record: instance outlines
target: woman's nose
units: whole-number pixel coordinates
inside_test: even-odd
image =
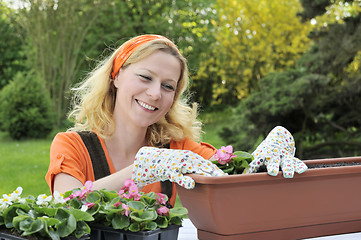
[[[161,97],[161,85],[157,83],[154,82],[154,83],[150,85],[146,91],[147,95],[151,97],[154,100],[159,100]]]

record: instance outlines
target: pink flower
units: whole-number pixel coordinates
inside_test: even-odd
[[[117,207],[123,203],[121,202],[116,202],[114,205],[114,207]]]
[[[81,196],[81,191],[76,191],[76,192],[72,194],[68,197],[63,200],[67,201],[74,198]]]
[[[215,156],[219,163],[223,165],[231,161],[232,158],[236,157],[236,155],[233,155],[233,147],[230,145],[229,145],[226,147],[222,146],[221,149],[218,149],[216,154]]]
[[[163,206],[157,209],[157,214],[161,216],[165,215],[163,216],[168,216],[169,214],[169,209],[167,207]]]
[[[88,194],[88,193],[92,192],[93,182],[91,181],[86,181],[83,188],[82,189],[80,195],[78,195],[79,199],[85,199]]]
[[[93,182],[91,181],[86,181],[83,188],[80,189],[82,190],[77,191],[68,197],[63,200],[67,201],[74,198],[79,198],[81,200],[85,199],[88,194],[88,193],[92,192]]]
[[[141,195],[138,190],[138,188],[134,182],[130,179],[126,179],[128,180],[125,180],[124,185],[118,193],[119,196],[122,197],[129,199],[133,198],[136,201],[140,200]],[[128,191],[128,195],[127,193]]]
[[[165,205],[166,203],[165,199],[165,195],[161,193],[156,193],[156,200],[157,200],[159,204]]]
[[[134,181],[130,179],[126,179],[124,182],[124,187],[128,188],[133,185],[135,185]]]
[[[138,190],[138,188],[135,184],[131,186],[130,186],[128,191],[129,195],[128,193],[129,198],[133,198],[136,201],[140,200],[141,195]]]
[[[124,215],[125,214],[127,216],[129,216],[130,211],[129,206],[123,203],[122,202],[122,207],[125,211]]]
[[[95,204],[96,203],[86,203],[81,207],[81,211],[85,212],[89,209],[93,207]]]

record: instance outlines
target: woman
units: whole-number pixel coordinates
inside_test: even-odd
[[[111,56],[106,59],[75,89],[75,102],[69,117],[75,121],[75,126],[67,132],[57,134],[53,141],[50,151],[50,164],[46,179],[52,192],[56,190],[62,192],[83,186],[87,180],[94,181],[93,189],[100,189],[104,188],[118,190],[122,187],[125,179],[133,178],[139,187],[147,184],[142,191],[162,192],[159,181],[170,180],[188,188],[194,187],[194,181],[182,174],[193,172],[213,176],[225,174],[211,163],[203,160],[212,157],[217,150],[210,145],[196,142],[200,135],[200,123],[196,119],[196,104],[191,109],[183,95],[188,85],[188,73],[186,61],[172,42],[163,36],[155,35],[142,35],[129,40],[117,49]],[[92,160],[84,139],[80,134],[85,131],[95,132],[105,156],[110,175],[95,180]],[[174,205],[176,194],[174,184],[170,203]],[[143,159],[143,156],[154,156],[151,158]],[[158,159],[153,163],[148,161]]]
[[[75,90],[75,102],[69,117],[75,121],[75,126],[69,131],[57,134],[53,141],[50,151],[50,164],[46,179],[51,191],[65,192],[72,189],[82,187],[87,180],[93,181],[93,189],[101,189],[118,190],[122,188],[125,180],[131,178],[145,192],[165,192],[170,198],[170,203],[174,205],[176,194],[174,182],[187,188],[194,188],[194,181],[185,173],[195,173],[211,176],[225,175],[219,168],[206,159],[211,159],[217,150],[209,144],[196,142],[200,135],[200,122],[196,120],[198,106],[189,107],[186,99],[183,95],[189,83],[186,61],[177,48],[169,39],[158,35],[141,35],[128,41],[121,46],[109,57],[102,62]],[[284,177],[292,178],[295,171],[299,173],[306,171],[307,166],[294,157],[295,149],[292,135],[283,127],[276,127],[253,153],[255,158],[247,172],[255,172],[262,165],[267,165],[268,174],[276,176],[281,165]],[[170,187],[166,180],[174,183]]]

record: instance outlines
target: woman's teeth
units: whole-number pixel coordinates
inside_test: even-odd
[[[142,107],[143,107],[149,110],[153,111],[157,108],[155,108],[145,103],[140,101],[139,99],[138,102]]]

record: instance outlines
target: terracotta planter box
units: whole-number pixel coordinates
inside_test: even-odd
[[[296,173],[293,179],[284,179],[281,172],[277,177],[270,176],[266,173],[257,173],[245,175],[236,175],[217,177],[207,177],[194,174],[190,175],[196,182],[196,186],[192,191],[176,186],[183,206],[187,208],[189,212],[188,216],[198,231],[198,238],[202,240],[227,239],[245,239],[249,240],[256,239],[298,239],[346,233],[361,231],[361,165],[310,169],[300,175]],[[361,162],[361,157],[354,157],[350,158],[339,158],[304,161],[308,166],[320,164],[335,164],[341,162]]]

